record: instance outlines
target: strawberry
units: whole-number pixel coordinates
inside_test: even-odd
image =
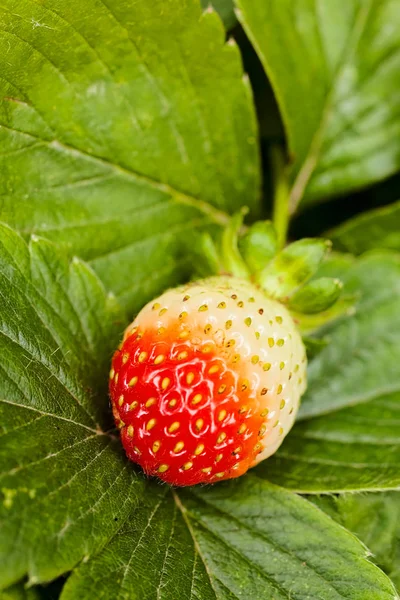
[[[156,476],[173,485],[181,486],[214,482],[239,476],[275,452],[293,424],[306,381],[306,356],[302,341],[288,310],[278,301],[270,298],[258,287],[242,278],[222,276],[207,279],[168,291],[144,307],[132,324],[126,329],[122,344],[113,357],[110,379],[110,392],[114,417],[121,430],[121,438],[128,457],[140,465],[147,474]]]

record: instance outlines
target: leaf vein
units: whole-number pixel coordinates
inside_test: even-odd
[[[317,165],[318,158],[322,147],[324,130],[330,117],[330,112],[332,108],[332,100],[336,84],[348,62],[350,55],[354,52],[356,43],[363,33],[372,5],[372,0],[368,0],[361,4],[355,20],[355,26],[351,30],[345,45],[335,73],[332,79],[331,87],[326,97],[325,104],[322,110],[320,124],[311,141],[308,153],[292,187],[289,203],[291,213],[294,213],[304,193],[306,187]]]
[[[149,528],[152,521],[155,515],[164,501],[165,499],[165,494],[157,504],[149,516],[145,527],[144,527],[136,545],[133,549],[131,553],[130,557],[125,567],[123,576],[121,581],[119,584],[119,589],[116,598],[118,598],[124,586],[125,581],[131,566],[131,563],[136,552],[140,546],[148,528]]]
[[[47,412],[32,406],[30,406],[11,401],[10,400],[0,399],[0,402],[14,406],[24,409],[33,411],[38,413],[42,416],[47,416],[58,420],[65,421],[72,424],[85,429],[90,432],[98,434],[97,430],[89,427],[81,423],[65,417],[52,413]]]

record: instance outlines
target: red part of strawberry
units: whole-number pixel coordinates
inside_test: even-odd
[[[248,282],[231,278],[214,278],[168,292],[144,308],[126,332],[121,348],[114,354],[110,376],[110,392],[115,419],[121,430],[121,439],[129,458],[140,465],[148,475],[155,475],[169,483],[182,486],[237,477],[274,452],[293,423],[300,397],[305,385],[305,354],[301,339],[288,312],[281,304],[268,298]]]

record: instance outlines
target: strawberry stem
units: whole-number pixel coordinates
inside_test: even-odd
[[[278,146],[273,146],[270,153],[273,177],[273,211],[272,220],[277,234],[278,244],[280,249],[284,247],[286,243],[289,221],[289,202],[290,192],[288,180],[287,167],[283,150]]]
[[[225,272],[235,276],[247,279],[249,278],[249,270],[238,248],[238,240],[244,217],[248,212],[248,207],[243,207],[239,212],[232,216],[228,224],[223,231],[221,242],[221,254],[222,264]]]

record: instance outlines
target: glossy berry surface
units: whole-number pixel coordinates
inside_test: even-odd
[[[154,475],[171,484],[180,486],[214,482],[239,476],[276,450],[293,423],[301,395],[304,390],[306,361],[304,347],[290,315],[284,307],[247,282],[233,278],[221,277],[202,281],[169,291],[145,307],[125,333],[123,343],[114,355],[110,375],[110,393],[115,420],[121,431],[122,442],[129,458],[140,465],[148,475]]]

